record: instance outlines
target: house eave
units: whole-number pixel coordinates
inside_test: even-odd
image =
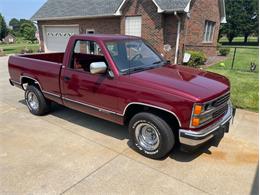
[[[222,17],[221,20],[221,22],[222,24],[226,24],[227,22],[226,17]]]
[[[113,14],[109,14],[107,15],[101,15],[85,16],[70,16],[60,17],[56,17],[40,18],[32,18],[29,20],[34,21],[44,21],[48,20],[46,21],[51,20],[70,20],[79,19],[100,18],[110,17],[114,17],[118,16]]]
[[[162,13],[166,11],[162,9],[161,8],[157,3],[155,0],[152,0],[154,4],[155,4],[157,8],[157,12],[160,13]]]
[[[116,16],[121,16],[122,15],[121,10],[126,1],[127,0],[123,0],[118,8],[114,14]]]
[[[190,0],[185,8],[186,9],[180,10],[166,10],[161,8],[155,0],[152,0],[152,2],[156,5],[157,9],[157,13],[168,13],[181,12],[183,13],[184,12],[188,13],[190,10],[190,4],[191,0]],[[127,0],[123,0],[119,7],[114,14],[116,16],[120,16],[122,15],[121,10],[123,6]]]

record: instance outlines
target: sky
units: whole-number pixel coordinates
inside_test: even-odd
[[[47,0],[0,0],[0,12],[4,17],[5,18],[7,25],[12,18],[23,19],[30,19],[33,15]]]

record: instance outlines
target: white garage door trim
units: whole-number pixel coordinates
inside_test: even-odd
[[[78,34],[79,32],[79,25],[75,24],[71,24],[73,25],[42,25],[43,40],[44,46],[44,50],[46,53],[50,52],[54,52],[50,50],[48,50],[48,49],[46,41],[47,41],[46,32],[46,27],[78,27]]]

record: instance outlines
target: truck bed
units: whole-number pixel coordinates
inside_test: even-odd
[[[22,83],[22,79],[32,78],[38,82],[44,95],[48,96],[48,98],[53,99],[56,95],[56,98],[60,97],[60,89],[59,82],[60,73],[62,65],[64,53],[47,53],[42,54],[30,54],[14,56],[9,56],[9,68],[10,80],[12,84],[18,85]]]
[[[64,53],[40,53],[36,54],[32,54],[20,55],[20,57],[33,59],[47,61],[57,63],[62,63],[63,61]]]

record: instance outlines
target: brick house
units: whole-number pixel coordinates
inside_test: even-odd
[[[41,44],[41,48],[47,52],[52,51],[64,51],[68,38],[73,34],[97,33],[100,34],[123,34],[140,36],[152,44],[165,58],[174,62],[181,62],[184,50],[203,50],[208,56],[212,56],[216,54],[216,48],[220,24],[226,22],[225,13],[225,4],[224,0],[72,0],[48,0],[34,15],[31,19],[37,22],[39,28]]]

